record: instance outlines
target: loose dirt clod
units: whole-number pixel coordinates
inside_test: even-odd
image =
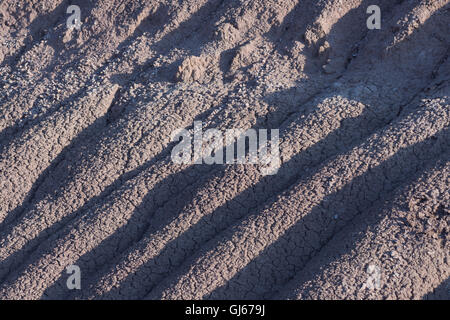
[[[197,81],[203,78],[204,76],[206,64],[204,59],[201,57],[192,56],[185,59],[179,67],[176,76],[176,81],[188,82]]]

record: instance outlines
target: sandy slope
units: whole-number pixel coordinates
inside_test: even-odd
[[[450,126],[450,1],[446,0],[282,0],[220,0],[146,1],[126,0],[70,1],[80,6],[83,24],[80,31],[66,29],[68,1],[1,1],[0,13],[0,299],[99,299],[230,299],[264,298],[273,299],[399,299],[449,298]],[[192,129],[194,120],[203,121],[204,128],[263,128],[280,130],[281,167],[275,176],[262,176],[260,165],[178,165],[171,161],[171,132],[179,128]],[[67,290],[65,268],[74,263],[82,268],[82,290]],[[366,29],[366,7],[377,3],[382,11],[382,30]],[[380,268],[380,287],[367,288],[368,266]]]

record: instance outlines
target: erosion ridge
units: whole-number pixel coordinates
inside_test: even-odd
[[[450,2],[446,0],[348,0],[206,0],[160,1],[102,0],[97,1],[19,0],[0,3],[0,254],[0,299],[449,299],[450,125]],[[279,129],[280,167],[276,175],[261,175],[260,165],[205,165],[173,163],[171,133],[180,128],[193,129],[194,121],[202,121],[204,128]],[[68,290],[66,267],[75,263],[82,272],[82,290]],[[66,9],[71,3],[81,7],[81,30],[66,28]],[[381,30],[367,29],[367,6],[379,5],[382,16]],[[373,267],[380,271],[379,288],[367,288],[368,270]]]

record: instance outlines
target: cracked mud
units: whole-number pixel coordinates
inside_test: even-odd
[[[121,0],[77,1],[55,0],[1,1],[0,7],[0,299],[450,299],[450,130],[450,2],[446,0],[348,0],[224,0],[143,1]],[[182,165],[173,163],[171,133],[178,128],[192,129],[194,121],[202,121],[204,128],[279,129],[281,165],[276,175],[262,176],[258,165]],[[72,2],[81,7],[81,29],[66,29],[66,9]],[[368,30],[366,7],[376,4],[382,9],[381,30]],[[81,271],[81,290],[68,290],[66,267],[77,264]],[[370,266],[378,270],[379,287],[367,288]]]

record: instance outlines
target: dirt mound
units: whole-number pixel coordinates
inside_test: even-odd
[[[22,1],[0,3],[0,287],[0,299],[249,299],[399,299],[449,299],[450,253],[449,241],[450,205],[450,60],[450,4],[448,0],[375,1],[357,0],[230,0],[138,1],[132,0],[68,1],[64,0]],[[172,161],[173,133],[184,128],[187,135],[196,132],[194,123],[201,122],[204,130],[279,129],[280,164],[276,174],[264,175],[260,164],[182,164]],[[81,269],[81,290],[69,290],[67,266],[76,265]],[[381,29],[367,29],[368,6],[377,5],[381,10]],[[80,28],[67,29],[67,8],[74,3],[81,11]]]

